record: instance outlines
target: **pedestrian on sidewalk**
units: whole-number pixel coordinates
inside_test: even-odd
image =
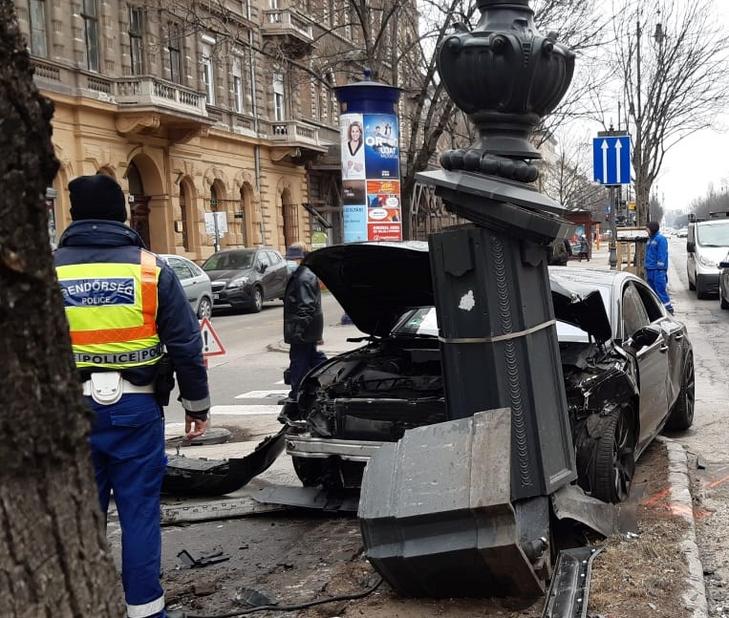
[[[590,261],[589,250],[589,242],[586,236],[584,234],[580,236],[579,243],[579,259],[580,263],[585,258],[588,262]]]
[[[286,382],[291,388],[287,403],[285,413],[290,416],[292,406],[296,405],[299,384],[308,371],[325,361],[327,357],[316,348],[321,343],[323,332],[323,315],[321,303],[321,293],[318,279],[310,269],[301,263],[308,252],[304,243],[296,243],[287,248],[286,260],[294,261],[299,265],[289,279],[284,298],[284,340],[290,347],[290,364],[286,374]]]
[[[128,217],[122,188],[108,175],[76,177],[69,185],[72,223],[61,238],[54,259],[69,326],[73,355],[82,382],[85,399],[94,416],[90,438],[91,453],[102,512],[106,515],[112,490],[122,530],[122,580],[129,618],[166,617],[164,593],[159,580],[161,559],[160,492],[165,470],[163,405],[167,404],[173,384],[172,365],[177,375],[189,438],[204,434],[210,402],[199,327],[176,275],[164,261],[146,249],[139,235],[125,224]]]
[[[674,310],[667,289],[668,249],[668,242],[665,236],[660,233],[660,227],[658,222],[653,221],[648,223],[647,228],[649,235],[645,255],[644,266],[646,273],[646,280],[649,285],[658,296],[668,312],[673,314]]]

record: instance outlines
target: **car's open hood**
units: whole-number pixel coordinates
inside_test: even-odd
[[[434,305],[428,246],[426,242],[406,242],[402,243],[368,243],[341,245],[323,248],[308,255],[304,262],[332,293],[359,330],[375,336],[388,336],[404,312],[411,308]],[[612,331],[599,291],[583,297],[570,291],[562,279],[560,284],[552,280],[552,294],[557,319],[577,326],[601,342],[611,339]]]

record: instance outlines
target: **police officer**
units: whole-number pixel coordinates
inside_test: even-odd
[[[649,285],[658,296],[665,307],[672,315],[674,311],[667,289],[668,249],[668,243],[666,238],[659,232],[660,227],[657,222],[653,221],[648,223],[647,230],[649,234],[644,263],[646,274],[646,279]]]
[[[54,258],[69,327],[74,357],[82,381],[85,398],[95,414],[90,441],[94,468],[102,511],[106,514],[112,490],[122,530],[122,578],[129,618],[165,617],[164,592],[159,581],[161,549],[160,514],[160,490],[165,471],[164,426],[162,410],[155,391],[164,346],[177,374],[189,438],[205,432],[210,402],[199,327],[180,284],[170,267],[154,254],[146,250],[138,234],[128,227],[124,196],[120,186],[108,175],[82,176],[69,183],[72,223],[63,235]]]

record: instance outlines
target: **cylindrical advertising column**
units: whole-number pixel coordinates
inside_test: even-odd
[[[344,242],[381,241],[402,241],[402,216],[400,195],[399,144],[399,122],[397,107],[401,89],[370,80],[369,71],[365,71],[365,80],[334,89],[341,108],[340,110],[341,150]]]

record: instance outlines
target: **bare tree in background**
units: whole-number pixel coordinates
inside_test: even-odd
[[[558,156],[556,160],[546,163],[541,174],[544,193],[570,210],[586,210],[594,213],[602,218],[608,199],[607,190],[602,186],[592,181],[592,163],[588,159],[585,143],[580,144],[576,139],[566,139],[559,144]]]
[[[631,120],[635,128],[633,136],[633,163],[639,226],[647,223],[651,189],[662,167],[666,153],[675,145],[693,133],[711,126],[717,114],[725,109],[729,85],[728,53],[724,33],[720,31],[715,13],[713,0],[693,0],[689,2],[664,2],[662,11],[651,18],[640,0],[629,0],[622,4],[614,5],[615,53],[615,70],[623,86]]]
[[[125,615],[118,577],[107,548],[87,442],[90,414],[81,401],[80,388],[71,352],[69,334],[51,256],[48,232],[48,210],[43,197],[58,168],[51,143],[52,103],[40,96],[32,80],[30,57],[20,37],[12,0],[0,0],[0,182],[4,190],[0,194],[0,321],[3,326],[0,340],[3,362],[0,385],[4,398],[0,427],[3,442],[0,457],[0,617],[50,616],[64,618],[87,616],[118,617]]]

